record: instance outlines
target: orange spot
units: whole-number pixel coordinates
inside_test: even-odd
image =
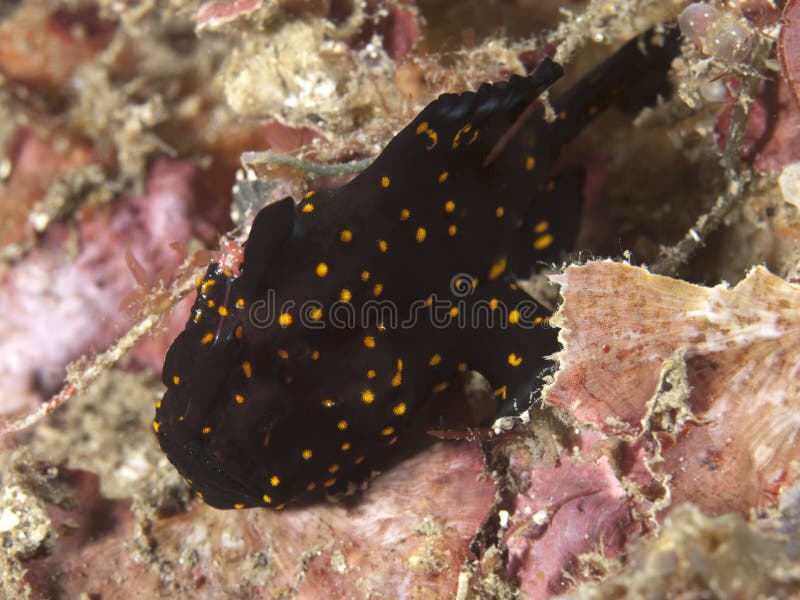
[[[215,285],[216,281],[212,279],[209,279],[204,282],[201,287],[201,293],[202,295],[206,295],[209,287],[211,287]]]
[[[209,343],[214,339],[214,335],[213,334],[209,332],[204,335],[201,339],[201,344],[205,344],[204,345]]]
[[[506,269],[507,263],[505,258],[502,258],[495,262],[492,266],[489,271],[488,276],[490,280],[493,280],[500,276]]]
[[[539,250],[545,249],[550,246],[553,242],[553,237],[551,233],[546,233],[535,240],[533,244],[534,249]]]
[[[245,400],[243,396],[240,394],[236,394],[235,397],[235,402],[238,404],[243,404]]]

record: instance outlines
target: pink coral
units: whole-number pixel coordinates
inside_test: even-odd
[[[712,515],[735,511],[746,514],[751,507],[771,505],[779,488],[798,479],[792,464],[800,458],[800,414],[798,378],[800,374],[800,289],[758,266],[733,289],[722,286],[707,288],[648,273],[645,269],[599,260],[583,266],[573,266],[553,279],[561,285],[564,302],[552,321],[560,327],[564,348],[559,354],[560,369],[546,393],[546,402],[569,411],[580,424],[591,425],[610,435],[621,435],[656,452],[645,440],[658,441],[664,460],[657,471],[671,476],[670,491],[673,501],[692,501]]]
[[[66,364],[94,348],[103,348],[132,323],[119,309],[120,302],[136,285],[125,261],[126,250],[130,250],[149,273],[166,272],[178,266],[180,257],[169,245],[173,241],[185,242],[194,237],[210,238],[214,231],[208,214],[199,217],[194,212],[202,207],[201,196],[193,186],[196,168],[188,162],[160,160],[154,165],[149,177],[147,194],[141,197],[124,197],[110,205],[85,209],[78,220],[76,231],[66,224],[53,225],[47,232],[40,246],[11,268],[0,283],[0,305],[14,307],[0,315],[0,326],[4,332],[0,345],[0,383],[5,391],[0,412],[9,414],[41,400],[40,392],[51,393],[60,385]],[[70,257],[70,247],[77,253]],[[150,361],[157,364],[161,356]]]

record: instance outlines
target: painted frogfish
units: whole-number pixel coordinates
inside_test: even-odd
[[[629,43],[553,102],[554,118],[546,119],[537,97],[563,75],[561,66],[545,57],[529,76],[480,86],[476,92],[440,95],[399,132],[367,169],[341,188],[268,204],[255,217],[238,270],[212,262],[200,282],[189,322],[168,351],[162,375],[167,390],[158,405],[153,425],[163,451],[192,488],[206,503],[219,508],[269,507],[279,509],[306,495],[346,492],[386,466],[403,443],[414,445],[432,428],[437,395],[457,382],[466,370],[476,370],[490,382],[501,414],[516,414],[528,408],[550,363],[547,358],[558,349],[557,331],[547,325],[548,311],[516,286],[513,277],[527,278],[538,264],[557,262],[575,241],[580,224],[582,177],[575,169],[552,170],[561,146],[575,136],[601,109],[632,94],[632,86],[657,74],[662,80],[679,48],[676,36],[650,33]]]

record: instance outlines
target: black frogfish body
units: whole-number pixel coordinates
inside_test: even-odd
[[[279,507],[307,493],[340,492],[367,479],[390,459],[398,440],[422,438],[431,425],[428,404],[467,370],[476,370],[489,380],[502,412],[509,414],[526,409],[557,346],[557,331],[547,326],[548,312],[513,284],[513,276],[528,277],[537,263],[555,261],[574,244],[580,222],[582,177],[573,169],[554,174],[551,168],[560,147],[632,83],[651,71],[665,72],[677,50],[674,40],[657,47],[647,35],[645,43],[631,42],[553,103],[557,117],[551,124],[531,108],[539,95],[562,75],[561,67],[547,58],[529,76],[481,86],[476,92],[443,95],[429,105],[390,142],[370,167],[338,190],[308,194],[297,204],[290,198],[265,206],[255,218],[237,277],[212,262],[201,282],[189,321],[168,352],[162,374],[167,391],[158,405],[153,425],[164,452],[203,500],[217,508]]]

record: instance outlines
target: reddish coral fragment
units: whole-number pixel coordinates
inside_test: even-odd
[[[12,79],[30,84],[61,85],[71,76],[80,65],[88,61],[108,44],[113,27],[109,24],[101,22],[92,8],[69,12],[62,10],[50,14],[34,3],[22,5],[14,15],[0,23],[0,72]]]
[[[561,285],[565,301],[552,321],[561,328],[562,352],[557,356],[562,366],[545,395],[548,403],[567,409],[581,423],[590,424],[609,434],[622,434],[636,440],[652,433],[664,446],[665,463],[658,468],[671,476],[672,501],[694,501],[710,514],[733,511],[746,513],[750,507],[770,504],[774,499],[774,490],[797,479],[798,472],[791,465],[800,458],[800,382],[800,289],[757,266],[733,289],[722,286],[707,288],[651,274],[644,269],[605,260],[571,267],[553,279]]]
[[[626,535],[636,528],[631,515],[627,495],[606,457],[602,457],[595,463],[575,464],[567,458],[552,467],[535,468],[529,472],[530,485],[526,492],[515,497],[515,508],[505,540],[509,553],[509,568],[512,575],[519,578],[522,589],[529,599],[548,599],[553,594],[565,592],[571,584],[565,573],[573,571],[579,555],[596,550],[602,545],[607,555],[615,555],[624,544]]]
[[[194,18],[199,30],[207,28],[213,29],[230,22],[237,18],[251,14],[262,5],[262,0],[214,0],[204,3],[198,10]]]
[[[796,161],[800,153],[800,136],[796,135],[800,127],[800,106],[789,85],[783,78],[764,83],[750,108],[745,135],[742,143],[741,154],[759,170],[768,173],[779,173],[785,165]],[[721,114],[716,126],[718,137],[718,147],[722,152],[727,142],[733,106],[729,106]]]
[[[270,149],[277,152],[293,152],[303,147],[311,144],[317,138],[321,136],[315,131],[307,127],[290,127],[276,120],[272,120],[264,124],[261,128],[264,140]]]
[[[388,55],[399,65],[413,47],[420,33],[416,13],[409,10],[393,9],[388,18],[380,27],[384,40],[383,45]]]
[[[800,102],[800,0],[790,0],[785,6],[782,18],[783,24],[780,32],[778,44],[784,74],[788,81],[798,102]]]

